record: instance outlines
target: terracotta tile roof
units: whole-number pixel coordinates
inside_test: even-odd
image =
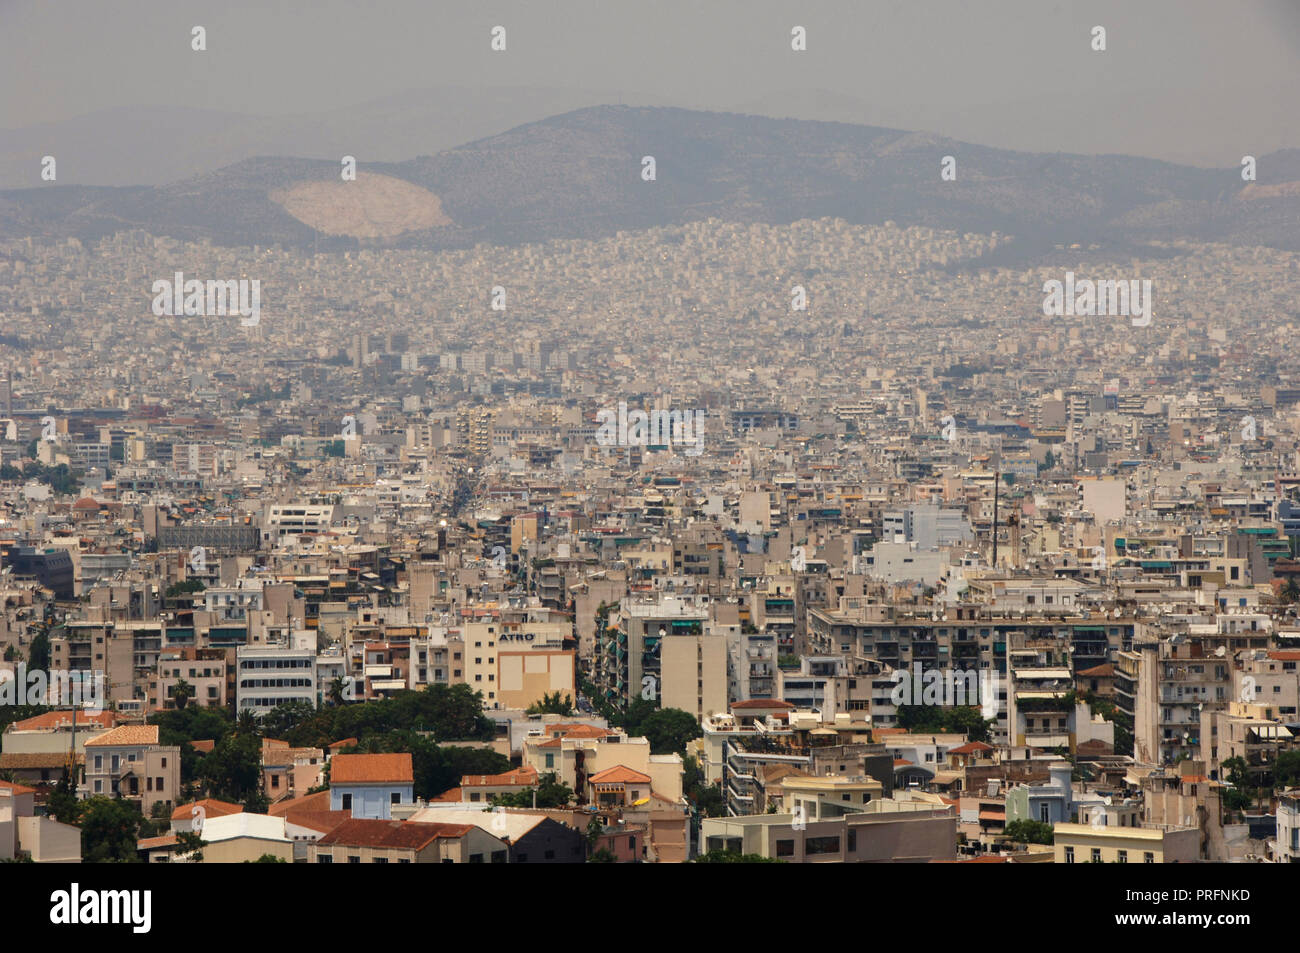
[[[358,745],[358,739],[354,737],[350,737],[333,742],[327,745],[328,750],[332,752],[336,750]]]
[[[57,710],[37,715],[14,723],[10,726],[9,731],[46,730],[72,727],[72,712]],[[98,713],[76,712],[76,726],[79,731],[94,726],[100,728],[111,728],[116,725],[117,715],[114,711],[106,710]]]
[[[14,796],[33,793],[37,793],[34,788],[8,782],[0,781],[0,790],[7,791]]]
[[[215,744],[215,740],[193,740],[191,744],[195,751],[205,754],[210,753],[214,750]]]
[[[551,738],[605,738],[618,732],[607,729],[603,729],[596,726],[584,724],[573,724],[569,725],[550,725]]]
[[[742,710],[751,709],[794,709],[796,706],[791,703],[781,700],[765,700],[755,699],[734,702],[729,706],[733,711],[738,709]]]
[[[392,821],[377,819],[361,819],[353,818],[338,825],[317,842],[321,846],[339,845],[348,846],[396,849],[422,849],[439,837],[453,839],[462,837],[474,829],[473,825]]]
[[[537,783],[539,779],[539,772],[531,765],[494,775],[466,775],[461,778],[461,788],[470,787],[496,786],[509,785],[532,785]]]
[[[196,807],[202,807],[204,818],[212,818],[245,812],[242,805],[207,798],[198,801],[180,805],[174,809],[171,815],[172,821],[183,820],[188,820],[194,817],[194,811]]]
[[[341,824],[352,819],[351,811],[317,811],[297,810],[285,816],[286,823],[310,829],[323,834],[332,831]]]
[[[623,765],[617,765],[599,772],[588,777],[589,783],[650,783],[650,777]]]
[[[331,759],[331,784],[382,783],[413,783],[413,766],[411,753],[392,753],[388,754],[358,754],[336,755]]]
[[[288,816],[289,813],[299,811],[316,812],[329,810],[330,800],[330,792],[326,790],[279,802],[271,806],[268,810],[268,814],[272,816]]]
[[[175,834],[169,834],[168,835],[139,839],[137,842],[137,850],[146,850],[173,846],[177,846],[179,842]]]
[[[85,742],[85,747],[157,745],[159,737],[159,727],[155,725],[122,725]]]
[[[68,752],[56,752],[52,753],[0,753],[0,770],[44,769],[65,768],[69,762],[70,758]],[[84,763],[84,754],[77,754],[75,760],[79,765]]]
[[[432,802],[459,803],[463,801],[463,792],[461,787],[454,787],[435,797],[428,799]]]
[[[1110,663],[1104,663],[1093,667],[1076,672],[1076,676],[1089,677],[1111,677],[1115,674],[1113,665]]]
[[[976,741],[977,742],[971,742],[949,750],[948,754],[970,754],[994,750],[992,746],[985,743]]]

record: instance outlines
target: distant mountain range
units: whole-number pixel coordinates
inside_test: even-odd
[[[562,238],[595,238],[626,230],[713,218],[778,224],[806,218],[837,217],[859,225],[883,222],[1015,235],[1019,240],[1002,253],[1023,257],[1062,243],[1098,243],[1116,250],[1154,241],[1199,240],[1300,250],[1300,149],[1257,156],[1259,184],[1243,183],[1239,168],[1203,169],[1132,157],[1021,153],[886,128],[663,108],[606,105],[579,109],[427,156],[387,164],[359,159],[357,181],[342,183],[338,161],[272,157],[250,159],[161,187],[44,187],[0,192],[0,235],[94,238],[127,228],[227,245],[280,244],[324,249],[369,246],[448,248],[486,242],[506,244]],[[940,163],[945,154],[956,158],[956,182],[940,181]],[[642,156],[655,156],[656,180],[642,179]]]

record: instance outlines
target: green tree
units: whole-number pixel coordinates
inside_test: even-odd
[[[681,709],[657,709],[650,714],[639,724],[638,733],[649,741],[652,754],[663,754],[676,753],[684,755],[689,742],[702,736],[703,732],[700,725],[693,716]]]
[[[756,854],[743,854],[737,851],[713,850],[702,854],[693,859],[691,863],[784,863],[786,862]]]
[[[1005,835],[1010,839],[1017,842],[1049,845],[1054,843],[1054,831],[1052,825],[1038,821],[1028,820],[1015,820],[1006,824],[1004,831]]]
[[[245,863],[255,863],[262,864],[267,863],[280,864],[287,863],[284,859],[268,853],[262,855],[255,861],[245,861]]]
[[[617,863],[615,855],[607,848],[603,847],[593,853],[589,860],[592,863]]]
[[[28,662],[29,669],[34,670],[48,671],[50,664],[50,644],[48,634],[42,631],[35,635],[30,644]]]
[[[71,772],[65,771],[47,798],[46,807],[48,815],[55,820],[67,824],[76,825],[80,823],[85,802],[78,799]]]
[[[572,716],[574,712],[571,695],[567,694],[561,695],[561,691],[557,690],[552,693],[544,693],[541,700],[530,705],[527,710],[526,714],[556,714],[564,716]]]
[[[1274,776],[1275,786],[1282,788],[1287,788],[1300,785],[1300,750],[1293,749],[1281,752],[1278,756],[1274,766]]]
[[[203,862],[202,848],[207,845],[199,833],[186,831],[175,834],[178,844],[178,855],[186,861],[195,862]]]
[[[494,796],[490,802],[495,806],[529,808],[534,807],[534,793],[536,808],[557,808],[569,805],[574,796],[573,790],[566,784],[560,782],[553,771],[541,776],[537,788],[527,788],[518,792]]]
[[[185,709],[189,700],[194,696],[194,687],[182,677],[171,689],[169,693],[174,700],[178,709]]]
[[[137,852],[137,840],[146,828],[147,822],[134,805],[124,800],[95,795],[83,803],[81,822],[82,862],[93,863],[117,862],[128,863],[141,862]]]
[[[249,734],[231,734],[222,739],[198,764],[197,777],[204,785],[211,797],[233,802],[241,802],[251,794],[260,792],[261,778],[261,743],[257,736]]]

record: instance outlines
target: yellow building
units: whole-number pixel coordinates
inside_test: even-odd
[[[1101,826],[1095,827],[1089,824],[1059,823],[1054,826],[1054,859],[1056,863],[1195,863],[1199,860],[1200,832],[1195,828],[1177,828]]]

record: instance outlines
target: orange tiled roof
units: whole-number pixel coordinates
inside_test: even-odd
[[[378,819],[363,819],[353,818],[338,825],[317,842],[320,846],[340,845],[362,847],[408,849],[422,849],[439,837],[458,838],[475,829],[473,825],[393,821]]]
[[[3,781],[0,781],[0,790],[8,791],[12,795],[20,795],[24,794],[35,793],[35,789],[21,785]]]
[[[72,712],[55,710],[38,715],[13,723],[9,728],[13,731],[46,730],[72,727]],[[115,726],[117,718],[116,712],[109,710],[97,713],[76,712],[76,726],[79,730],[93,727],[110,728]]]
[[[279,802],[271,806],[268,810],[269,816],[286,816],[291,812],[304,811],[311,812],[328,811],[330,803],[330,792],[326,790]]]
[[[181,805],[175,808],[171,815],[172,821],[192,819],[196,807],[202,808],[204,818],[212,818],[236,814],[245,812],[242,805],[207,798],[197,801]]]
[[[535,767],[527,766],[494,775],[466,775],[461,778],[461,787],[472,787],[514,785],[529,785],[536,784],[539,779],[539,773]]]
[[[650,783],[650,777],[623,765],[616,765],[588,777],[589,783]]]
[[[124,725],[112,729],[105,733],[85,742],[85,747],[155,745],[159,743],[159,727],[155,725]]]
[[[358,783],[413,783],[413,766],[411,753],[392,753],[388,754],[361,754],[335,755],[331,761],[331,783],[347,784]]]
[[[316,811],[298,810],[285,816],[286,823],[316,831],[323,834],[332,831],[341,824],[352,819],[351,811]]]

